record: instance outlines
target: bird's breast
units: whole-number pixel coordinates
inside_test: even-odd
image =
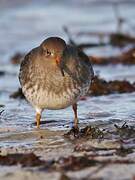
[[[60,82],[56,84],[58,86],[54,86],[56,85],[51,83],[44,85],[46,84],[36,84],[29,88],[24,87],[23,91],[25,92],[25,95],[32,105],[37,108],[46,109],[63,109],[73,104],[78,101],[81,96],[85,95],[88,90],[89,86],[89,83],[88,83],[81,85],[78,84],[69,79],[66,79],[62,82],[61,80]]]

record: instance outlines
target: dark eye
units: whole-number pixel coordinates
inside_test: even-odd
[[[46,55],[49,56],[51,55],[51,53],[47,48],[46,53]]]

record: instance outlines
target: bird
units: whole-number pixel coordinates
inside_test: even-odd
[[[74,114],[74,126],[72,127],[78,128],[78,124],[77,103],[81,97],[86,95],[91,85],[92,80],[94,76],[93,68],[89,58],[83,51],[79,49],[75,46],[67,44],[62,38],[58,37],[49,37],[42,42],[39,46],[31,50],[23,59],[20,65],[19,79],[23,93],[28,102],[32,105],[36,112],[36,122],[37,128],[40,128],[40,123],[43,110],[47,109],[51,110],[55,110],[62,109],[72,106]]]

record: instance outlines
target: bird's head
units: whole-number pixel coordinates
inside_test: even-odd
[[[59,66],[63,53],[64,49],[66,48],[66,44],[64,40],[58,37],[51,37],[47,39],[42,42],[40,46],[43,54],[48,60],[53,62],[54,63]]]
[[[71,67],[75,62],[76,53],[77,51],[73,48],[68,46],[64,40],[58,37],[50,37],[42,42],[40,46],[43,55],[47,61],[55,66],[57,66],[60,70],[62,75],[64,76],[64,71],[68,73],[74,80],[73,74],[67,66],[69,65]],[[71,69],[73,69],[72,67]]]

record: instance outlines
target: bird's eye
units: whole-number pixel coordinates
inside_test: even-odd
[[[46,55],[49,56],[51,55],[51,52],[47,50],[46,51]]]

